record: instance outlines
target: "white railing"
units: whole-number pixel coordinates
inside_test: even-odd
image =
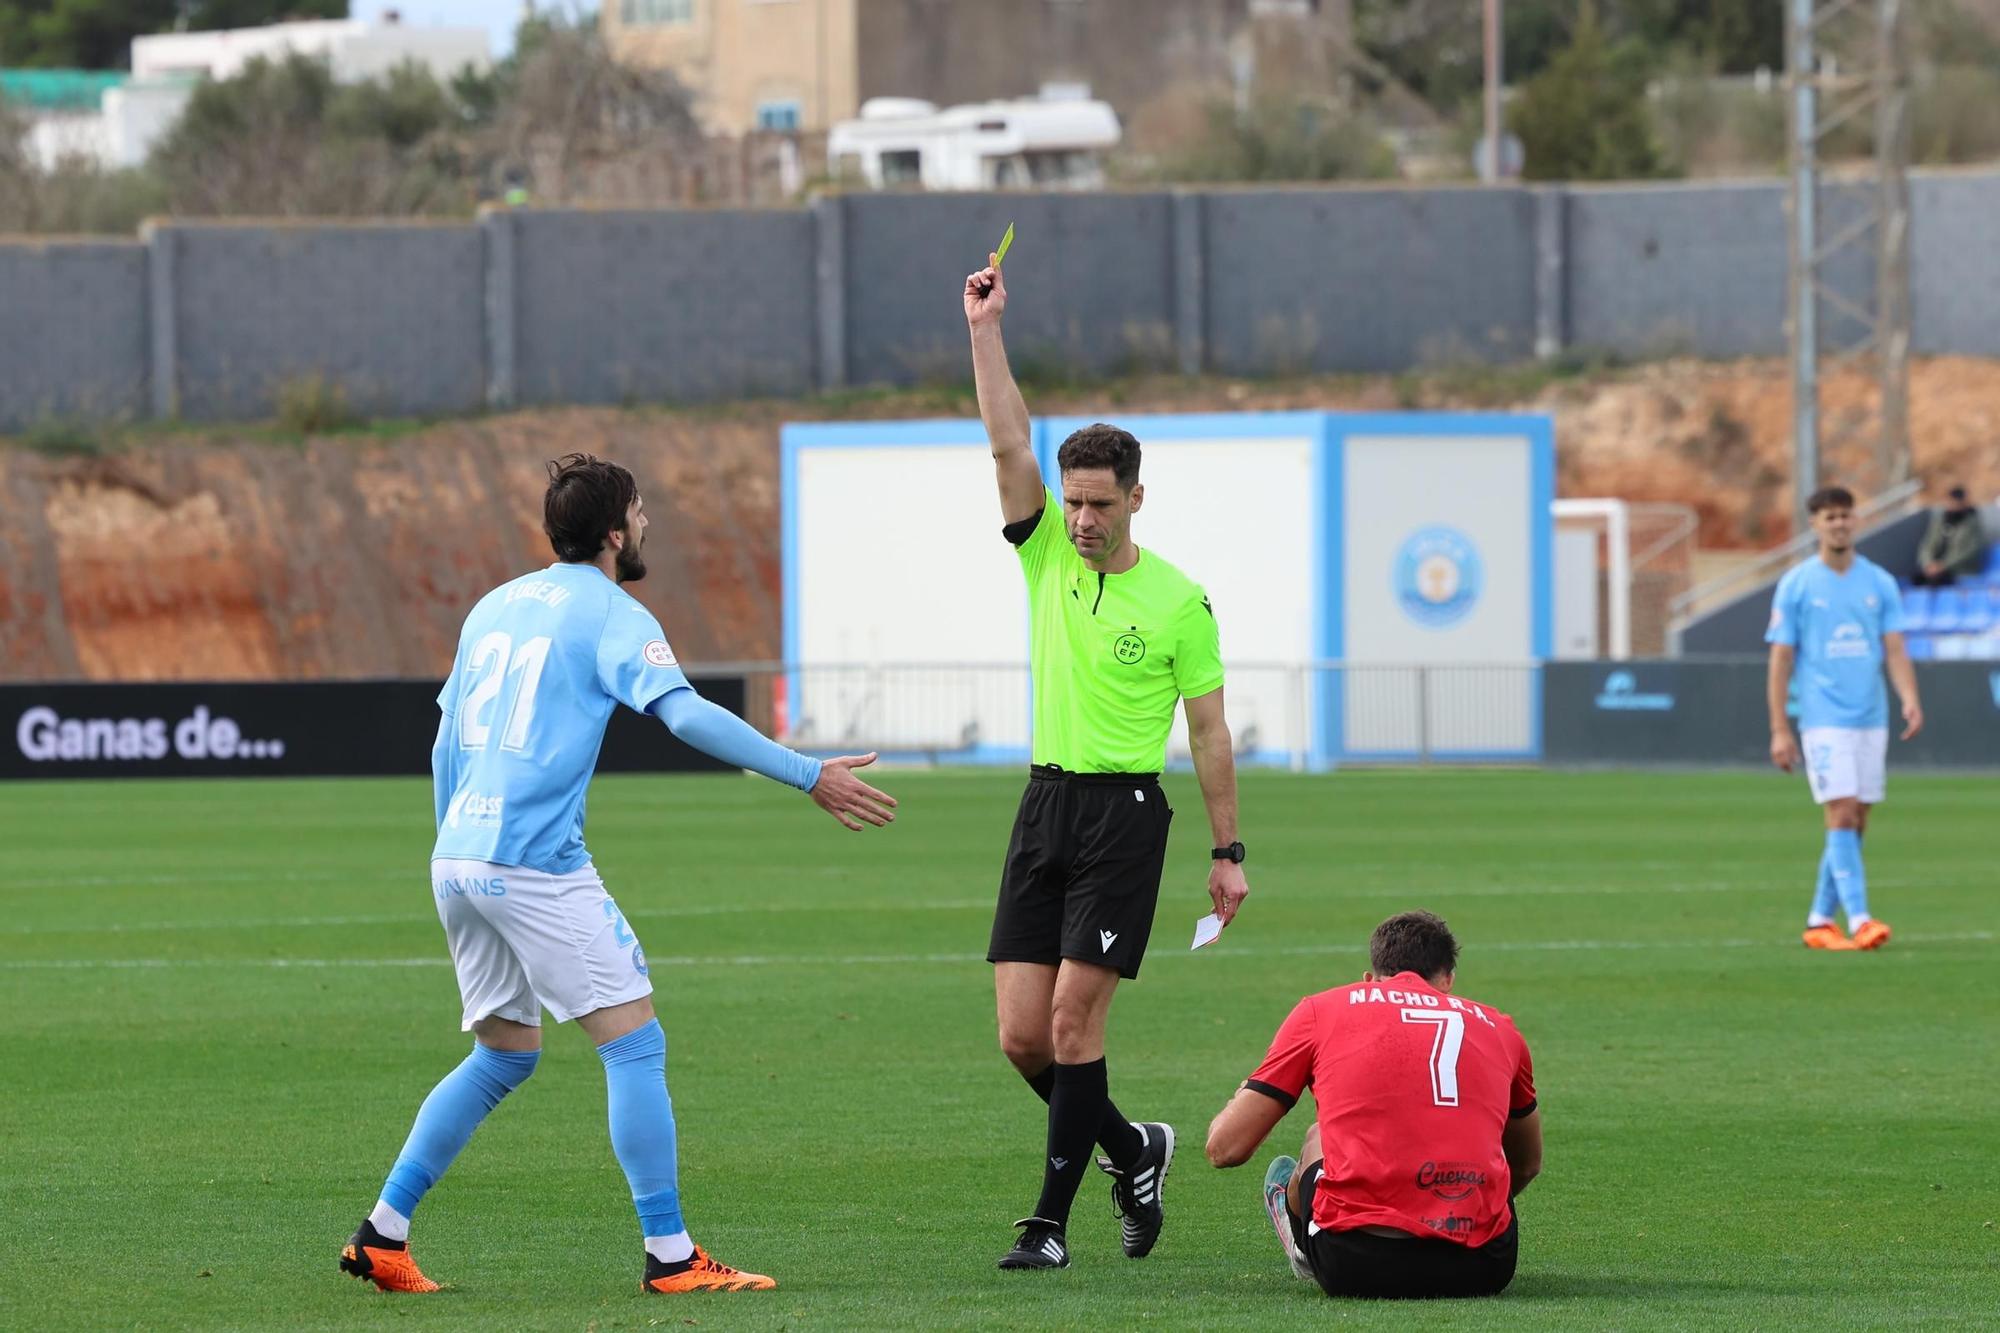
[[[1227,709],[1239,763],[1305,771],[1343,763],[1532,762],[1540,753],[1540,683],[1537,663],[1415,665],[1325,662],[1228,664]],[[691,666],[690,676],[735,676],[747,681],[746,714],[754,725],[798,748],[818,753],[879,751],[902,760],[931,763],[1025,765],[1030,756],[1032,700],[1026,663],[820,663],[738,662]],[[1177,716],[1168,744],[1169,764],[1185,764],[1189,758],[1184,719]]]

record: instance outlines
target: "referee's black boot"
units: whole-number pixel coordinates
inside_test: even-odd
[[[1023,1229],[1014,1247],[998,1261],[998,1267],[1003,1270],[1067,1268],[1070,1262],[1063,1227],[1044,1218],[1030,1217],[1018,1221],[1015,1225]]]
[[[1105,1156],[1097,1156],[1097,1166],[1112,1178],[1111,1189],[1115,1215],[1121,1220],[1121,1244],[1127,1258],[1140,1259],[1151,1253],[1163,1227],[1163,1187],[1174,1156],[1175,1136],[1171,1125],[1155,1122],[1134,1122],[1133,1128],[1139,1132],[1145,1145],[1141,1155],[1129,1173],[1119,1171]]]

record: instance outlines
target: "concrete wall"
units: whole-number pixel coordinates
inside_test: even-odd
[[[1526,359],[1533,352],[1535,324],[1534,195],[1519,189],[1217,191],[1202,199],[1207,346],[1212,368],[1239,375],[1277,370],[1390,371],[1441,361]]]
[[[318,374],[340,385],[354,407],[373,414],[441,414],[525,404],[698,400],[968,377],[959,287],[1012,221],[1009,334],[1018,369],[1056,375],[1158,368],[1254,375],[1309,371],[1398,371],[1472,360],[1515,361],[1572,347],[1625,354],[1776,355],[1785,350],[1786,240],[1783,187],[1755,182],[1583,188],[1309,188],[1074,194],[862,195],[824,198],[803,211],[494,212],[472,225],[158,225],[143,246],[92,242],[0,245],[0,431],[60,416],[267,417],[286,383]],[[1913,185],[1914,346],[1921,352],[2000,356],[2000,174],[1921,174]],[[1834,290],[1863,305],[1872,298],[1873,262],[1864,247],[1831,276]],[[1833,236],[1858,213],[1859,197],[1832,188],[1823,197],[1822,235]],[[1853,328],[1825,306],[1826,336],[1846,342]]]
[[[115,419],[144,413],[148,380],[146,252],[142,246],[126,242],[37,242],[0,244],[0,431],[42,420],[68,418]]]
[[[493,215],[490,226],[512,229],[512,274],[512,300],[497,302],[510,313],[519,403],[606,403],[802,392],[813,384],[815,307],[813,218],[805,212],[693,212],[533,213]]]
[[[1001,196],[957,194],[860,196],[844,199],[845,363],[847,381],[906,384],[928,380],[962,381],[971,372],[961,296],[966,275],[983,263],[1011,221],[1017,238],[1007,262],[1010,305],[1006,318],[1009,348],[1018,373],[1059,366],[1100,373],[1137,364],[1166,364],[1171,355],[1175,303],[1170,197],[1164,194],[1041,195]]]
[[[1942,174],[1915,178],[1912,183],[1912,255],[1913,349],[1919,353],[1948,353],[2000,357],[2000,260],[2000,176]]]
[[[485,401],[482,240],[473,227],[409,225],[314,226],[160,228],[152,235],[155,262],[171,266],[173,301],[171,310],[175,371],[170,384],[179,414],[194,420],[270,416],[285,385],[318,375],[340,384],[351,407],[373,415],[435,415],[473,411]]]

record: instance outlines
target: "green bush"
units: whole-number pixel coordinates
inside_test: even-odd
[[[357,417],[350,407],[345,390],[336,382],[321,373],[291,378],[279,386],[276,397],[276,419],[282,429],[302,435],[324,434],[355,424]]]

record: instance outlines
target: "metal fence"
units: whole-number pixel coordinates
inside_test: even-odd
[[[1229,664],[1226,705],[1239,764],[1307,771],[1345,763],[1532,762],[1540,757],[1540,666],[1534,663],[1417,665],[1326,662]],[[801,749],[819,753],[878,751],[901,760],[942,764],[1026,764],[1031,753],[1032,694],[1027,664],[808,663],[748,662],[698,667],[696,679],[711,673],[746,681],[746,716],[753,724]],[[1176,718],[1167,746],[1170,766],[1190,763],[1184,716]]]

